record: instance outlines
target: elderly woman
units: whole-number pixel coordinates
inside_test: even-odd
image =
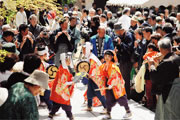
[[[39,115],[37,105],[34,96],[38,95],[40,91],[41,87],[45,89],[49,88],[48,87],[48,81],[49,77],[47,73],[37,70],[35,70],[26,80],[25,78],[25,83],[20,83],[22,82],[17,83],[11,87],[9,91],[9,95],[7,100],[0,108],[0,115],[1,113],[0,119],[18,119],[35,120],[39,120]]]

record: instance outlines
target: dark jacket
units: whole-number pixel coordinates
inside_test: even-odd
[[[29,39],[27,39],[23,46],[19,51],[20,51],[20,55],[19,56],[20,60],[23,60],[24,55],[31,53],[34,53],[35,45],[35,40],[32,46],[32,44]],[[20,43],[24,40],[22,40],[22,36],[20,33],[17,37],[19,43]],[[34,38],[34,37],[35,36],[31,37]]]
[[[76,27],[72,27],[70,26],[68,30],[68,32],[71,37],[71,41],[70,41],[73,46],[73,49],[77,49],[77,45],[80,41],[81,35],[80,36],[80,32]]]
[[[39,36],[40,32],[44,30],[44,27],[43,27],[38,24],[34,27],[31,25],[29,25],[29,30],[34,36],[36,38]]]
[[[67,37],[64,33],[59,36],[55,42],[55,37],[58,33],[59,32],[63,31],[60,29],[58,29],[56,30],[51,34],[50,39],[50,43],[52,48],[54,48],[54,50],[55,54],[58,50],[58,48],[59,44],[63,43],[67,44],[68,48],[69,49],[67,50],[72,52],[73,48],[73,46],[70,41],[69,41]]]
[[[164,102],[164,104],[167,98],[173,82],[175,78],[179,77],[179,71],[180,61],[180,57],[173,53],[168,53],[160,63],[157,67],[157,69],[156,70],[152,68],[150,70],[150,78],[152,81],[152,93],[158,94],[161,95],[162,93],[163,100]]]
[[[117,55],[118,61],[122,63],[125,62],[130,62],[131,56],[133,52],[134,43],[134,39],[133,34],[129,32],[125,32],[124,35],[119,37],[121,39],[121,43],[116,45],[116,46],[118,50]]]

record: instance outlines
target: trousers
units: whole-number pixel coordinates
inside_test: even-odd
[[[101,95],[100,91],[96,91],[94,90],[99,88],[98,87],[93,81],[94,80],[89,79],[88,84],[87,96],[88,100],[88,107],[92,107],[92,103],[93,97],[97,96],[98,98],[101,102],[104,108],[106,108],[106,102],[105,97]]]

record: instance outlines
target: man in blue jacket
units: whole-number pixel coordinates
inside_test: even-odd
[[[90,38],[90,42],[93,44],[93,48],[92,53],[98,57],[98,58],[102,56],[104,56],[104,51],[108,49],[114,50],[114,46],[112,40],[112,38],[104,33],[106,33],[106,28],[103,26],[99,26],[98,30],[98,34],[93,36]]]

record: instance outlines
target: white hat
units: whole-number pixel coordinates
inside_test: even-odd
[[[48,85],[49,75],[48,74],[44,72],[39,70],[35,70],[26,80],[25,78],[25,82],[30,83],[34,85],[37,85],[45,89],[48,89]]]
[[[41,45],[43,46],[38,46],[37,50],[37,54],[41,56],[45,54],[48,54],[48,48],[49,47],[45,46]]]
[[[86,52],[85,57],[88,58],[89,58],[89,57],[91,53],[92,48],[93,50],[93,45],[89,42],[84,42],[86,43],[82,46],[86,48]]]
[[[62,53],[60,54],[60,58],[61,64],[64,69],[68,69],[68,67],[66,63],[66,58],[69,57],[70,57],[70,63],[70,67],[73,68],[72,58],[71,57],[72,57],[72,53],[70,52],[66,53]]]
[[[0,106],[2,106],[4,104],[8,97],[8,90],[5,88],[0,88]]]

